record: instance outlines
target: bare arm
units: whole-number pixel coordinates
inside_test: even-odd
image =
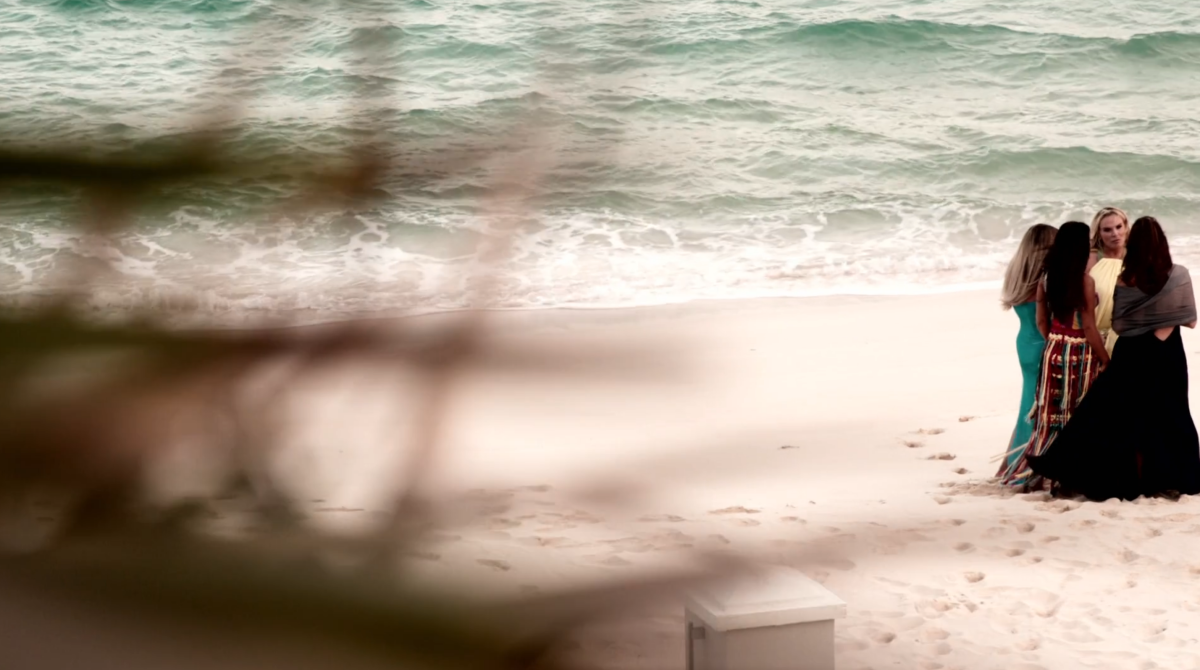
[[[1092,349],[1093,353],[1100,361],[1102,366],[1107,366],[1109,362],[1109,356],[1106,350],[1105,345],[1095,322],[1095,311],[1098,301],[1095,288],[1095,282],[1089,275],[1085,275],[1085,293],[1087,297],[1087,304],[1082,315],[1082,323],[1084,332],[1089,345]]]
[[[1043,339],[1047,339],[1049,335],[1049,312],[1043,283],[1039,282],[1037,286],[1036,295],[1036,321],[1038,330],[1042,335]]]

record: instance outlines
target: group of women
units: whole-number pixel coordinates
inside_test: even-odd
[[[1072,220],[1056,228],[1041,223],[1027,230],[1006,273],[1001,301],[1021,319],[1016,345],[1025,384],[1017,424],[997,474],[1002,484],[1028,491],[1048,489],[1057,495],[1103,500],[1200,493],[1200,442],[1189,408],[1187,363],[1179,327],[1195,328],[1197,315],[1190,275],[1185,267],[1173,264],[1166,236],[1157,220],[1145,215],[1131,225],[1124,211],[1107,207],[1096,214],[1091,225]]]

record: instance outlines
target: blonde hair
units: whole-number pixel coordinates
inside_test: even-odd
[[[1101,250],[1103,245],[1100,234],[1100,228],[1102,220],[1112,215],[1117,215],[1122,219],[1127,229],[1131,226],[1128,215],[1123,210],[1113,207],[1106,207],[1099,210],[1092,219],[1091,226],[1091,250]]]
[[[1057,231],[1054,227],[1046,224],[1035,224],[1026,231],[1013,258],[1009,262],[1005,274],[1001,296],[1002,306],[1006,310],[1030,300],[1044,272],[1044,262],[1046,255],[1054,241]]]

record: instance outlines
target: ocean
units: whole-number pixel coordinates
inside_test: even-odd
[[[78,193],[56,185],[18,184],[0,190],[0,295],[18,301],[58,289],[68,266],[109,264],[114,271],[94,278],[89,303],[99,311],[139,305],[184,305],[223,315],[447,309],[470,304],[478,241],[497,234],[496,194],[522,193],[510,250],[492,287],[497,307],[609,307],[713,299],[851,293],[913,293],[996,285],[1021,233],[1031,224],[1083,220],[1106,204],[1159,217],[1181,262],[1200,256],[1200,6],[1156,0],[1004,3],[975,0],[764,0],[447,1],[443,0],[9,0],[0,7],[0,142],[14,146],[75,147],[101,153],[178,144],[230,99],[237,101],[225,147],[237,162],[279,164],[278,170],[169,187],[138,209],[133,225],[102,247],[80,244]],[[366,137],[394,164],[369,202],[314,211],[283,209],[312,188],[292,176],[337,164]]]

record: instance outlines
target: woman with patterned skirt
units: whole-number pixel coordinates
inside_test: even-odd
[[[1046,277],[1038,287],[1036,303],[1038,329],[1046,338],[1036,393],[1036,400],[1031,413],[1032,435],[1028,442],[1015,448],[1007,460],[1010,464],[1000,476],[1002,484],[1027,490],[1047,489],[1047,483],[1031,471],[1026,456],[1043,454],[1070,419],[1073,411],[1088,391],[1093,381],[1108,362],[1109,356],[1095,322],[1097,297],[1094,279],[1087,272],[1090,249],[1090,229],[1085,223],[1073,221],[1061,225],[1045,261]]]

